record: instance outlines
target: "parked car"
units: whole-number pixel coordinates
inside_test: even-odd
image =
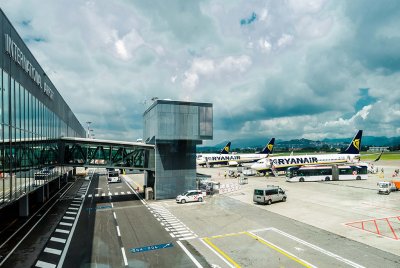
[[[202,202],[204,197],[201,190],[190,190],[176,197],[176,201],[177,203],[181,203],[183,204],[187,202]]]

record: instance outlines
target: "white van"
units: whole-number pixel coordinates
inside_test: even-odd
[[[266,204],[270,205],[274,202],[281,201],[285,202],[288,196],[284,193],[286,192],[278,186],[268,186],[267,188],[263,189],[254,189],[253,200],[253,202],[255,202],[259,204]]]
[[[117,170],[111,170],[113,171],[108,171],[108,173],[107,177],[108,183],[121,182],[121,179],[119,175],[119,171]]]

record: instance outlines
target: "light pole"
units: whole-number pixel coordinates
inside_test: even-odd
[[[88,121],[86,122],[87,126],[87,138],[90,138],[90,124],[93,122],[89,121]]]

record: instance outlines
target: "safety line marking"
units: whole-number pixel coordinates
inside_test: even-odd
[[[286,251],[270,242],[258,236],[251,232],[245,232],[243,233],[253,238],[263,244],[278,252],[292,260],[300,264],[305,267],[309,268],[316,267],[311,264],[299,258],[293,254]]]

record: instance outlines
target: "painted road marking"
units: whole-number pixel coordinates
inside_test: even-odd
[[[58,224],[65,226],[70,226],[68,227],[72,226],[72,223],[61,222]]]
[[[44,252],[53,254],[57,255],[61,255],[62,251],[60,250],[55,249],[46,247],[44,250]]]
[[[60,229],[56,229],[55,232],[64,233],[65,234],[69,234],[70,231],[68,230]]]
[[[126,191],[128,192],[126,193],[130,195],[132,193],[130,191]]]
[[[77,212],[73,212],[67,211],[66,214],[75,215],[77,215]]]
[[[397,226],[400,222],[400,216],[394,216],[390,217],[380,218],[374,219],[370,219],[353,222],[345,223],[345,225],[355,228],[384,237],[396,240],[400,240],[400,230],[397,228],[393,228],[393,226]]]
[[[116,226],[117,230],[117,234],[120,238],[121,234],[120,231],[119,226]]]
[[[126,258],[126,256],[124,247],[121,248],[121,249],[123,257],[125,267],[126,266],[128,266],[127,256]]]
[[[229,261],[230,263],[230,267],[232,264],[234,268],[235,267],[240,268],[239,264],[238,264],[232,259],[224,252],[215,245],[206,237],[207,238],[200,239],[209,245],[215,252],[219,253],[219,255],[223,256],[225,260]]]
[[[72,207],[68,208],[70,210],[80,210],[77,208],[70,208]]]
[[[95,194],[95,197],[99,197],[99,194]]]
[[[225,235],[219,235],[208,238],[203,238],[203,240],[217,252],[220,254],[235,267],[242,267],[230,257],[223,251],[210,241],[212,239],[222,238],[227,237],[243,235],[247,235],[255,239],[261,243],[278,252],[290,259],[300,264],[305,267],[311,268],[316,266],[314,266],[302,260],[290,253],[278,247],[256,235],[248,232],[241,232],[237,233],[232,233]]]
[[[122,195],[125,195],[125,192],[121,192]]]
[[[92,198],[92,194],[89,194],[88,197],[91,198]]]
[[[136,248],[131,248],[129,251],[132,253],[144,252],[149,251],[163,249],[173,247],[173,244],[171,243],[164,243],[166,244],[162,244],[147,246]]]
[[[180,241],[186,240],[190,240],[198,237],[196,236],[193,236],[189,237],[179,238]]]
[[[349,260],[342,257],[326,250],[319,247],[310,243],[300,239],[292,235],[286,233],[278,229],[271,227],[273,228],[268,228],[268,229],[283,235],[293,240],[303,244],[311,248],[324,254],[332,257],[353,267],[360,268],[365,268],[365,267]],[[261,230],[256,230],[259,231]],[[256,231],[251,231],[254,232]]]
[[[74,203],[70,205],[73,206],[78,206],[79,208],[80,204],[76,204]]]
[[[63,216],[63,219],[70,220],[74,220],[75,218],[76,217]]]
[[[289,252],[284,250],[281,248],[262,238],[258,236],[253,233],[249,232],[245,232],[245,234],[253,238],[261,243],[282,254],[292,260],[300,264],[305,267],[316,267],[311,264],[301,259],[293,254]]]
[[[106,193],[102,193],[101,197],[102,195],[104,198],[105,194]]]
[[[198,268],[202,268],[202,266],[194,257],[186,248],[180,241],[177,241],[177,243],[189,257]]]
[[[57,265],[46,262],[38,260],[35,266],[35,267],[44,268],[55,268],[56,266]]]
[[[50,240],[51,241],[62,243],[65,243],[66,241],[66,239],[59,238],[55,237],[51,237]]]

